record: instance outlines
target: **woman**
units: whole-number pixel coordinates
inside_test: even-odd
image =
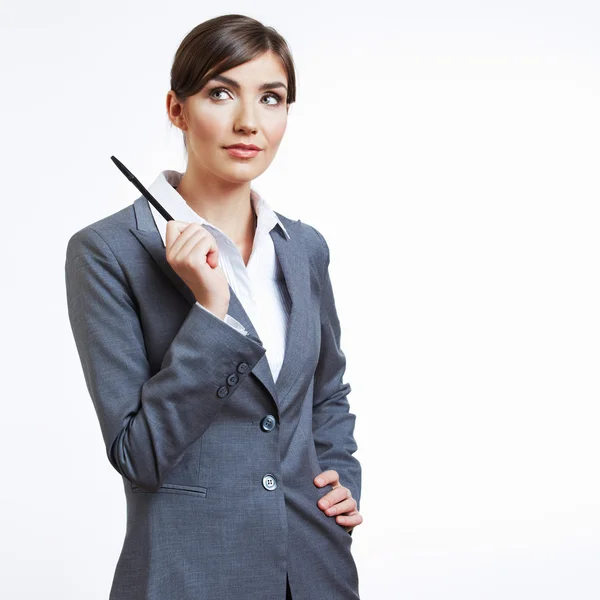
[[[109,461],[122,477],[127,504],[127,531],[111,588],[110,600],[281,600],[358,599],[358,576],[351,552],[352,528],[360,523],[361,465],[355,457],[354,421],[347,398],[351,386],[343,381],[345,358],[340,346],[340,329],[328,269],[330,248],[316,228],[274,212],[250,185],[272,162],[286,127],[289,106],[295,101],[295,70],[287,44],[275,30],[243,15],[226,15],[200,24],[184,38],[175,56],[167,100],[168,119],[183,132],[188,161],[185,173],[163,170],[149,190],[175,219],[167,222],[142,195],[127,207],[76,232],[69,240],[65,265],[69,317],[88,388],[99,419]],[[254,144],[254,153],[226,147],[237,144]]]

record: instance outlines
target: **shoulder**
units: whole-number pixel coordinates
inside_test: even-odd
[[[317,265],[318,269],[322,271],[329,264],[329,247],[324,236],[315,226],[297,219],[295,220],[288,218],[276,212],[277,215],[290,235],[290,236],[297,235],[300,239],[308,254],[312,261]]]
[[[133,203],[126,207],[86,225],[73,233],[68,240],[66,251],[68,261],[83,252],[93,250],[112,253],[115,247],[132,237],[129,232],[130,228],[135,227],[135,217]]]

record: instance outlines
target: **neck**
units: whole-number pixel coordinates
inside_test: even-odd
[[[256,226],[256,218],[250,197],[251,191],[250,182],[237,183],[233,182],[228,182],[194,170],[189,165],[178,186],[177,191],[194,212],[226,234],[237,245],[242,245],[253,238]]]

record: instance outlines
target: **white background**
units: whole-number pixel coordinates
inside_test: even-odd
[[[86,389],[66,311],[64,261],[67,239],[77,230],[132,203],[140,195],[109,159],[114,153],[148,186],[162,169],[185,169],[181,132],[170,125],[165,108],[171,62],[179,42],[194,25],[220,14],[242,12],[276,28],[289,41],[298,71],[298,94],[278,156],[255,185],[277,212],[316,226],[331,247],[331,273],[340,317],[359,458],[363,465],[362,524],[355,529],[353,546],[364,600],[590,600],[600,598],[599,363],[600,359],[599,208],[600,110],[600,6],[597,2],[510,0],[491,2],[309,2],[294,6],[284,2],[3,2],[0,27],[3,205],[1,490],[0,596],[7,599],[106,600],[125,531],[125,504],[121,479],[108,463],[94,409]]]

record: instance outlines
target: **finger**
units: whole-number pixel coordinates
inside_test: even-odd
[[[179,261],[186,261],[192,253],[200,253],[204,258],[210,253],[219,251],[212,235],[205,231],[198,230],[191,235],[185,242],[178,252],[177,259]]]
[[[317,486],[321,487],[324,485],[331,483],[339,482],[339,476],[336,470],[326,470],[315,477],[314,482]]]
[[[190,224],[189,222],[180,221],[176,220],[167,221],[166,228],[166,246],[169,247],[177,238]]]
[[[179,261],[179,254],[181,249],[192,236],[199,232],[209,234],[199,223],[191,223],[187,228],[174,239],[171,247],[167,246],[172,261],[176,257]]]
[[[167,258],[170,259],[172,255],[174,257],[181,245],[180,241],[182,234],[183,236],[187,230],[187,234],[184,238],[184,241],[197,228],[197,224],[183,222],[174,220],[167,222],[166,239],[165,244],[166,246]]]
[[[185,221],[177,220],[173,220],[167,221],[167,228],[174,228],[175,232],[182,232],[192,223]]]
[[[354,527],[361,524],[363,521],[363,517],[358,511],[356,514],[348,515],[338,515],[335,517],[337,524],[347,527]]]
[[[352,513],[357,509],[357,504],[355,498],[347,498],[339,502],[334,504],[328,508],[324,511],[328,516]]]
[[[349,489],[343,486],[338,486],[329,492],[319,499],[318,504],[321,509],[324,510],[346,499],[351,497],[351,493]]]

